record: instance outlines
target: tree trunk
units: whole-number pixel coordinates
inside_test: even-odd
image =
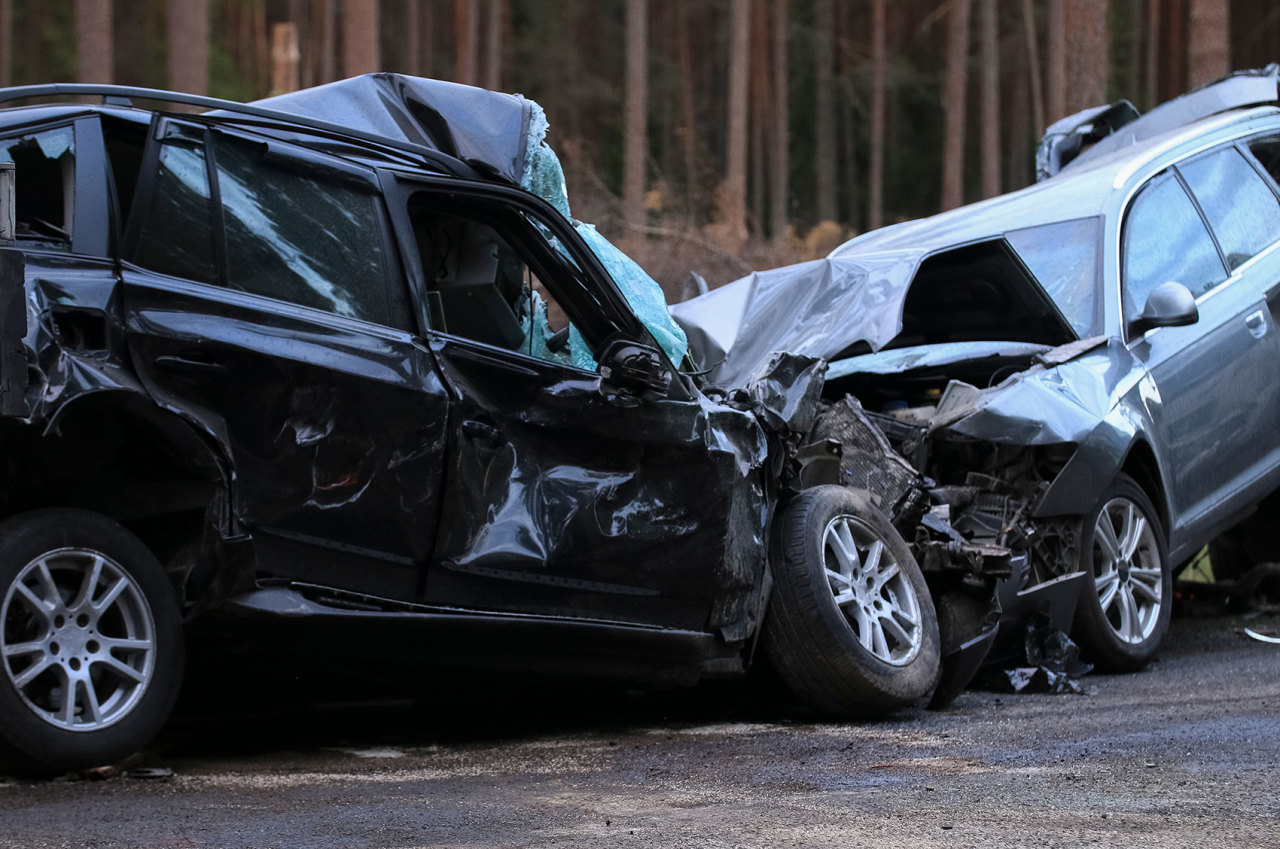
[[[13,9],[12,0],[0,0],[0,87],[10,86],[13,81],[12,40],[13,18]]]
[[[698,188],[696,118],[696,104],[688,5],[682,3],[677,6],[677,41],[680,90],[681,121],[678,135],[682,143],[685,185],[685,208],[692,217],[696,209],[695,204],[699,195]]]
[[[474,0],[454,0],[454,18],[456,51],[455,81],[463,84],[474,85],[478,84],[478,56],[479,22]]]
[[[77,82],[108,84],[113,83],[113,44],[111,0],[74,0],[74,19],[76,47]]]
[[[963,201],[965,114],[969,44],[970,0],[952,0],[948,14],[947,43],[947,60],[943,102],[944,122],[943,145],[942,210],[947,210],[961,205]]]
[[[787,233],[789,190],[789,131],[788,53],[787,46],[788,24],[788,0],[773,0],[770,24],[772,28],[772,131],[769,142],[771,175],[770,186],[770,212],[771,232],[774,239],[780,239]]]
[[[747,239],[746,214],[747,149],[748,129],[751,0],[731,0],[731,35],[729,65],[729,94],[727,108],[726,168],[720,207],[720,221],[724,229],[724,247],[731,253],[738,251]]]
[[[272,95],[296,91],[299,86],[299,67],[300,53],[298,45],[298,31],[295,23],[288,21],[272,24],[272,78],[271,91]]]
[[[1150,0],[1148,7],[1145,67],[1146,80],[1145,101],[1145,108],[1150,109],[1159,102],[1159,75],[1161,11],[1161,0]]]
[[[874,230],[884,225],[884,202],[883,195],[884,171],[886,84],[887,69],[886,32],[886,0],[873,0],[872,7],[871,53],[872,57],[871,102],[869,127],[868,228]]]
[[[422,0],[405,0],[404,38],[405,46],[405,69],[408,74],[415,75],[423,75],[421,58],[422,54]]]
[[[997,13],[997,0],[980,0],[980,18],[979,22],[982,58],[981,119],[980,142],[982,146],[981,159],[982,197],[992,197],[1000,194],[1001,186],[1001,142],[999,104],[999,74],[1000,70]]]
[[[1023,0],[1023,16],[1027,49],[1027,62],[1030,78],[1029,83],[1034,136],[1039,137],[1047,127],[1044,100],[1044,91],[1035,18],[1032,0]]]
[[[816,216],[819,221],[837,220],[837,172],[835,132],[834,75],[834,0],[817,0],[815,30],[815,140],[814,167],[816,206]]]
[[[203,95],[208,93],[209,73],[209,53],[210,33],[208,0],[168,0],[167,16],[169,85],[173,90]]]
[[[648,142],[647,137],[648,65],[647,0],[626,0],[625,52],[626,56],[626,94],[624,146],[623,217],[632,234],[637,234],[644,221],[645,176]]]
[[[334,80],[337,76],[335,36],[336,26],[337,0],[316,0],[319,10],[319,24],[317,34],[319,60],[317,81],[322,83]]]
[[[487,16],[485,32],[485,69],[484,86],[492,90],[502,90],[504,45],[504,36],[507,15],[506,0],[488,0]]]
[[[350,76],[380,71],[378,0],[344,0],[343,43],[344,76]]]
[[[1064,22],[1068,43],[1066,70],[1066,96],[1063,113],[1068,115],[1083,109],[1107,103],[1107,83],[1109,76],[1109,33],[1107,25],[1107,0],[1064,0]]]
[[[1190,27],[1188,51],[1188,87],[1196,87],[1218,79],[1230,72],[1230,6],[1223,0],[1191,0],[1190,11]]]
[[[1065,12],[1064,5],[1068,0],[1048,0],[1047,13],[1047,81],[1045,126],[1067,115],[1066,100],[1067,74]]]

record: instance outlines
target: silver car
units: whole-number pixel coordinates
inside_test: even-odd
[[[1086,111],[1052,126],[1040,149],[1041,182],[1018,192],[856,237],[824,260],[753,275],[675,309],[714,380],[728,378],[773,348],[819,355],[830,362],[824,393],[831,403],[850,395],[933,487],[934,506],[968,540],[991,541],[1018,551],[1016,574],[1001,593],[1007,615],[1027,616],[1027,594],[1080,577],[1071,634],[1098,667],[1115,671],[1140,668],[1155,655],[1169,625],[1174,567],[1183,563],[1280,485],[1280,384],[1276,302],[1280,295],[1280,125],[1276,67],[1236,75],[1165,104],[1142,117],[1127,103]]]

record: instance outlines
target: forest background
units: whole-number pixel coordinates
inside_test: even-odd
[[[160,87],[245,101],[375,70],[403,72],[521,93],[543,105],[552,126],[548,140],[563,158],[574,216],[594,223],[660,280],[672,301],[692,294],[691,269],[716,286],[749,271],[820,256],[853,234],[1020,188],[1034,179],[1034,145],[1049,122],[1083,108],[1126,97],[1142,110],[1229,72],[1280,60],[1280,7],[1271,0],[0,0],[0,86],[69,81]]]

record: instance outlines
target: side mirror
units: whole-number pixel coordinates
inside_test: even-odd
[[[665,397],[668,393],[673,376],[659,352],[652,347],[623,339],[616,339],[608,344],[600,358],[600,373],[602,378],[618,388],[638,394],[646,392]]]
[[[1149,294],[1142,313],[1131,325],[1131,330],[1135,335],[1157,327],[1182,326],[1193,324],[1198,320],[1198,309],[1194,297],[1188,288],[1181,283],[1170,281],[1158,286]]]

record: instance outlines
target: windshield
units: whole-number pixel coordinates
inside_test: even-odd
[[[1100,220],[1097,216],[1011,231],[1006,234],[1007,240],[1079,336],[1083,338],[1099,334],[1101,326],[1097,290]]]

